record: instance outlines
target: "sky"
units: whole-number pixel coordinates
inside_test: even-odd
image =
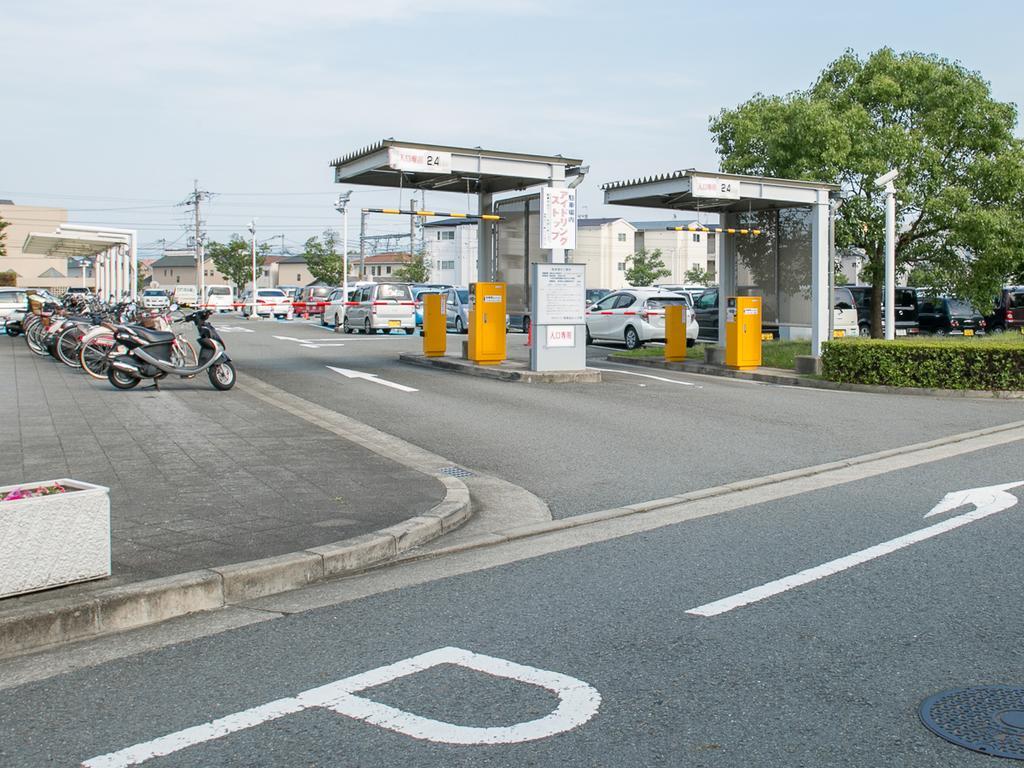
[[[592,170],[578,191],[583,215],[657,219],[665,214],[604,206],[601,183],[689,167],[716,171],[718,164],[707,119],[759,93],[782,94],[809,86],[820,71],[849,47],[863,56],[883,46],[942,55],[983,74],[998,100],[1024,104],[1019,32],[1024,26],[1024,3],[867,0],[858,3],[750,2],[719,3],[580,0],[428,0],[244,0],[149,2],[145,0],[23,0],[6,2],[0,23],[0,105],[0,196],[18,204],[65,206],[76,223],[138,228],[143,257],[159,255],[162,245],[187,246],[188,210],[180,205],[197,181],[212,194],[203,216],[210,240],[225,240],[255,217],[258,239],[299,252],[306,238],[341,224],[332,202],[342,187],[333,183],[330,160],[384,138],[582,158]],[[354,187],[351,210],[408,203],[396,190]],[[431,192],[426,203],[430,209],[474,212],[467,195]],[[408,232],[404,218],[373,216],[367,233]],[[358,215],[350,216],[349,242],[358,242]]]

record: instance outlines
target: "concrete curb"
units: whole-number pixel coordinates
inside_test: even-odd
[[[760,371],[741,371],[695,362],[666,362],[657,358],[636,358],[610,354],[606,360],[622,364],[761,382],[775,384],[837,391],[978,399],[1024,399],[1024,391],[1012,390],[987,391],[905,387],[843,383],[811,378],[779,369],[767,369]]]
[[[528,370],[520,363],[507,361],[501,365],[493,366],[479,365],[467,360],[445,357],[427,357],[421,354],[403,353],[398,356],[401,363],[440,369],[478,377],[513,382],[549,384],[578,383],[601,383],[601,371],[589,369],[577,371],[563,371],[541,372]]]
[[[287,554],[107,588],[75,597],[60,597],[0,612],[0,659],[58,644],[133,629],[193,613],[217,609],[240,602],[295,589],[323,580],[353,574],[385,563],[459,527],[472,516],[469,488],[460,480],[434,471],[423,472],[439,480],[445,487],[445,498],[429,511],[376,532]]]

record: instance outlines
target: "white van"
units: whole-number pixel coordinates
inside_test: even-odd
[[[174,287],[173,295],[176,303],[183,306],[194,306],[198,300],[198,292],[195,285],[191,285],[179,284]]]
[[[850,289],[842,286],[835,286],[833,296],[833,334],[835,338],[854,337],[859,336],[858,312],[855,298]]]
[[[205,306],[218,312],[226,312],[234,310],[234,301],[233,292],[230,286],[224,285],[211,285],[206,287],[206,299]]]

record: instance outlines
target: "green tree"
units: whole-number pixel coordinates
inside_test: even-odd
[[[325,230],[321,238],[311,237],[306,242],[302,256],[305,260],[310,273],[317,280],[336,286],[343,282],[344,272],[344,258],[343,253],[339,252],[340,239],[338,233],[332,230]]]
[[[0,271],[0,286],[6,287],[8,286],[12,287],[17,285],[17,273],[13,270],[7,270],[5,271]]]
[[[861,247],[868,256],[864,276],[873,286],[873,331],[881,334],[881,289],[884,277],[884,195],[872,181],[891,168],[897,169],[897,270],[908,272],[923,265],[945,289],[986,306],[1001,283],[1024,273],[1024,142],[1013,134],[1018,120],[1015,105],[993,100],[989,84],[977,73],[934,55],[895,52],[885,47],[862,59],[850,50],[828,66],[810,88],[780,97],[758,94],[736,108],[724,110],[709,121],[724,171],[832,182],[841,185],[846,199],[835,222],[838,248]]]
[[[638,287],[651,286],[658,278],[670,276],[672,271],[665,267],[662,257],[661,249],[656,249],[649,253],[646,249],[641,249],[626,258],[625,278],[629,285]]]
[[[431,272],[431,265],[424,251],[421,250],[414,254],[409,262],[394,271],[394,276],[400,281],[414,283],[423,283],[429,280]]]
[[[684,282],[689,285],[694,285],[709,286],[712,282],[712,277],[710,272],[698,264],[696,264],[684,273]]]
[[[236,292],[241,292],[246,284],[253,278],[252,271],[252,255],[250,241],[234,233],[227,244],[215,242],[209,243],[205,254],[211,258],[216,269],[228,278],[234,285]],[[257,244],[256,251],[256,263],[257,271],[265,262],[265,258],[270,248],[269,244]]]
[[[6,246],[6,238],[7,236],[5,230],[10,226],[10,222],[7,221],[0,217],[0,257],[4,257],[7,255]]]

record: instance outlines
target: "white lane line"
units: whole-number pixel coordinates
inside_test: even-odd
[[[358,371],[330,366],[325,367],[350,379],[361,379],[385,386],[404,392],[410,393],[419,391],[417,389],[379,378],[377,375]]]
[[[705,617],[716,616],[849,569],[853,567],[937,536],[1012,507],[1019,502],[1014,495],[1007,493],[1008,489],[1024,485],[1022,481],[1011,483],[950,493],[924,517],[928,517],[969,504],[976,505],[975,510],[851,554],[739,593],[686,611],[688,614]]]
[[[601,697],[597,690],[581,680],[559,673],[532,667],[454,647],[444,647],[302,692],[295,696],[280,699],[82,762],[86,768],[125,768],[266,723],[310,708],[321,708],[417,739],[447,744],[470,745],[512,744],[543,739],[577,728],[592,719],[600,707]],[[506,726],[488,727],[464,726],[436,720],[392,707],[354,694],[441,665],[456,665],[498,678],[512,680],[547,689],[559,698],[558,707],[543,717]]]
[[[617,373],[647,378],[663,382],[685,386],[696,387],[699,386],[694,383],[648,374],[630,371],[615,369],[599,368],[592,366],[588,366],[588,368],[599,371]]]

